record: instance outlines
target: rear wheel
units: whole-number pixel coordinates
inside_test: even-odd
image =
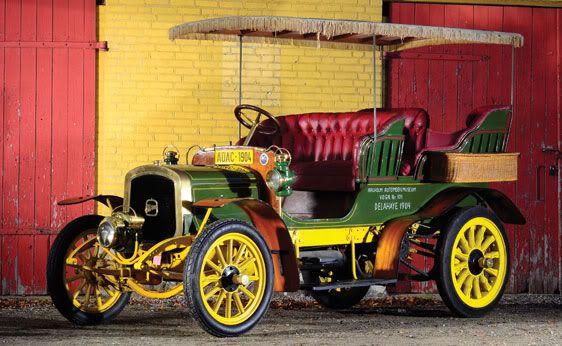
[[[67,225],[58,235],[49,253],[47,271],[47,279],[48,291],[55,306],[63,316],[73,323],[80,325],[88,325],[97,324],[111,319],[118,315],[128,304],[130,293],[120,291],[118,278],[113,275],[96,273],[88,268],[102,268],[108,272],[119,269],[119,265],[115,262],[101,249],[96,239],[97,228],[103,217],[96,215],[87,215],[74,220]]]
[[[439,292],[446,305],[456,314],[463,317],[479,317],[492,310],[502,297],[509,274],[509,248],[507,236],[500,220],[487,209],[479,206],[464,208],[454,215],[438,243],[438,270],[439,276],[437,280]]]
[[[222,220],[213,223],[204,229],[196,238],[187,257],[184,272],[184,291],[188,307],[194,319],[210,334],[221,337],[237,336],[246,332],[253,328],[266,312],[272,295],[274,276],[272,258],[266,243],[257,230],[246,223],[235,220]]]

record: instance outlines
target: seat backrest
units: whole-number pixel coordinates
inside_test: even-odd
[[[292,154],[294,162],[326,161],[333,160],[352,160],[356,145],[362,137],[373,133],[373,116],[372,109],[366,109],[356,112],[328,113],[311,113],[281,116],[277,117],[281,127],[279,132],[273,136],[256,133],[249,144],[253,146],[267,147],[271,145],[277,145],[288,149]],[[412,141],[411,148],[423,147],[428,120],[426,111],[418,109],[377,110],[377,132],[384,131],[385,127],[391,123],[399,117],[405,118],[405,129],[406,141]],[[243,142],[242,138],[239,143]]]
[[[484,106],[476,109],[469,114],[466,121],[467,128],[463,131],[459,131],[458,138],[460,151],[465,152],[477,153],[494,152],[501,152],[505,151],[511,115],[511,106]]]

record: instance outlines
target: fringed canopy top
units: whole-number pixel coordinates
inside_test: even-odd
[[[373,43],[373,37],[376,37],[376,44],[387,51],[397,51],[424,46],[450,44],[469,43],[511,45],[520,48],[523,44],[523,38],[520,34],[514,33],[427,26],[385,23],[362,21],[302,18],[294,17],[264,16],[233,16],[189,22],[173,27],[168,31],[170,39],[185,39],[231,41],[238,41],[242,35],[244,42],[259,42],[305,46],[317,46],[347,49],[370,49]]]

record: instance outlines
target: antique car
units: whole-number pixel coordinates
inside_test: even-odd
[[[132,169],[125,177],[124,197],[105,195],[79,197],[58,202],[64,206],[94,199],[112,209],[111,216],[87,215],[77,218],[62,229],[52,247],[48,261],[48,289],[54,304],[63,316],[77,325],[89,325],[112,319],[125,308],[132,292],[148,298],[169,298],[183,293],[189,312],[204,330],[216,336],[236,336],[251,330],[267,311],[273,292],[307,291],[325,308],[346,309],[358,303],[373,285],[395,285],[399,280],[436,281],[441,298],[455,315],[474,318],[489,312],[501,298],[509,278],[510,254],[504,223],[524,224],[526,219],[506,195],[488,186],[489,182],[517,180],[517,153],[506,153],[512,114],[512,105],[483,105],[467,115],[466,127],[452,133],[440,133],[429,128],[429,116],[424,109],[378,109],[374,106],[360,111],[294,114],[276,117],[260,107],[241,103],[233,111],[238,122],[250,131],[233,146],[193,147],[191,163],[179,164],[179,151],[170,146],[165,149],[161,160]],[[170,39],[229,40],[244,42],[302,45],[323,48],[373,50],[373,75],[376,82],[376,56],[383,53],[440,44],[491,44],[510,45],[513,51],[524,43],[520,34],[369,22],[279,17],[228,17],[181,24],[170,29]],[[418,256],[431,266],[419,266]]]

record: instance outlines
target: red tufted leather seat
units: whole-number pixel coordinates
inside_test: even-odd
[[[362,137],[373,134],[373,111],[368,109],[357,112],[337,113],[313,113],[281,116],[277,118],[280,123],[280,131],[274,135],[263,135],[256,133],[250,142],[251,146],[267,147],[274,145],[286,148],[291,152],[293,160],[291,167],[298,178],[293,186],[294,190],[328,191],[354,191],[356,186],[356,180],[358,173],[358,148]],[[417,151],[423,149],[428,119],[427,113],[419,109],[397,109],[395,110],[378,110],[377,115],[377,131],[381,131],[395,120],[401,118],[405,118],[405,128],[406,142],[404,150],[404,159],[413,163]],[[407,168],[402,173],[408,174],[411,168]],[[243,143],[244,137],[238,143]]]

